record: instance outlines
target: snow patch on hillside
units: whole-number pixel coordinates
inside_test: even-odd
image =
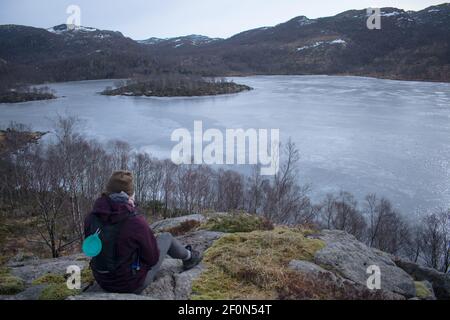
[[[385,12],[381,12],[381,14],[380,15],[384,17],[390,17],[400,15],[404,12],[394,11],[392,12],[388,12],[390,13]]]
[[[297,21],[300,26],[304,26],[309,25],[317,22],[315,21],[317,20],[310,19],[304,16],[300,16]]]
[[[330,44],[346,44],[346,41],[342,39],[338,39],[331,41]]]
[[[57,34],[61,34],[67,32],[73,31],[82,32],[91,32],[98,31],[98,29],[90,27],[79,26],[75,25],[61,24],[62,25],[55,26],[51,28],[47,29],[47,31]]]
[[[329,41],[318,41],[310,45],[305,46],[297,48],[297,51],[301,51],[309,49],[318,47],[324,45],[345,45],[348,43],[344,40],[339,38],[340,39],[337,39]]]

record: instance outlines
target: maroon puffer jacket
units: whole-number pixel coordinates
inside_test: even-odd
[[[123,222],[117,242],[117,252],[120,257],[131,257],[121,265],[114,276],[106,274],[100,274],[93,271],[94,276],[99,285],[106,291],[118,293],[133,293],[143,285],[147,272],[157,263],[159,256],[159,252],[156,240],[154,235],[145,219],[142,215],[132,215]],[[117,221],[122,220],[124,215],[128,215],[137,209],[127,203],[121,203],[113,202],[108,196],[104,195],[95,201],[93,211],[86,216],[84,229],[86,238],[90,235],[90,225],[94,214],[104,222],[109,221]],[[131,269],[134,252],[139,252],[140,264],[140,270],[133,274]]]

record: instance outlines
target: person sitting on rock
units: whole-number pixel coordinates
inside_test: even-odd
[[[97,282],[103,290],[116,293],[133,293],[140,294],[154,279],[161,266],[163,261],[167,254],[174,259],[182,259],[184,270],[190,270],[201,262],[201,255],[190,246],[185,247],[169,233],[162,233],[155,237],[144,217],[137,212],[134,199],[133,174],[126,171],[118,171],[113,173],[106,187],[106,191],[96,200],[92,212],[86,216],[84,229],[85,237],[98,233],[102,243],[101,253],[92,259],[90,265]]]

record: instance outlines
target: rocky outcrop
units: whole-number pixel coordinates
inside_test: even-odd
[[[202,264],[193,269],[183,273],[181,260],[172,259],[168,257],[163,263],[161,270],[158,274],[154,282],[146,289],[142,295],[133,295],[109,293],[105,292],[95,283],[87,288],[84,292],[70,297],[67,299],[74,300],[181,300],[188,299],[191,293],[192,287],[192,282],[204,269]],[[18,294],[9,296],[0,296],[0,299],[17,300],[34,300],[39,298],[43,290],[48,285],[42,284],[35,285],[33,281],[45,275],[65,275],[68,266],[77,265],[82,270],[88,267],[89,260],[82,254],[68,256],[55,259],[48,259],[40,260],[35,258],[22,260],[23,259],[14,259],[8,264],[11,274],[24,280],[26,284],[26,289],[22,292]],[[223,233],[203,230],[199,230],[177,238],[182,242],[192,245],[194,249],[203,252],[212,245],[214,241],[221,237]],[[198,216],[190,216],[183,219],[166,220],[159,226],[175,226],[183,221],[198,218]],[[82,277],[82,285],[84,285]]]
[[[149,296],[159,300],[189,300],[192,290],[192,281],[198,277],[204,269],[203,265],[200,265],[193,269],[186,272],[182,272],[181,262],[177,261],[176,260],[177,268],[174,270],[163,269],[152,284],[148,288],[144,290],[143,295]]]
[[[183,223],[188,221],[192,221],[203,222],[206,220],[205,216],[200,214],[195,214],[191,215],[179,217],[167,219],[155,222],[151,225],[152,230],[155,232],[163,232],[168,230],[179,226]]]
[[[119,300],[123,301],[128,300],[155,300],[154,298],[147,296],[142,295],[126,294],[120,294],[120,295],[112,293],[89,293],[85,294],[68,297],[67,300]]]
[[[47,134],[47,132],[35,132],[19,131],[12,129],[8,129],[4,130],[0,130],[0,155],[8,153],[15,152],[24,148],[28,145],[37,143],[43,136]],[[2,98],[0,92],[0,104]]]
[[[13,275],[23,279],[27,284],[31,284],[33,280],[41,277],[47,274],[60,274],[62,275],[66,273],[67,267],[75,265],[79,267],[82,270],[88,266],[89,260],[82,254],[78,254],[76,255],[68,256],[55,259],[45,259],[41,260],[37,259],[32,259],[16,262],[12,262],[7,265],[10,269]]]
[[[396,265],[392,259],[386,254],[380,254],[378,250],[374,250],[359,241],[353,236],[342,231],[332,230],[325,230],[318,237],[327,244],[324,248],[317,252],[314,259],[315,263],[347,279],[359,284],[366,286],[367,280],[369,276],[368,271],[368,266],[378,266],[381,272],[381,289],[403,295],[406,297],[415,297],[415,287],[413,278],[407,273]]]
[[[423,267],[419,265],[412,262],[407,261],[400,259],[395,260],[396,265],[402,269],[410,275],[417,281],[427,281],[431,284],[435,294],[438,299],[443,299],[450,300],[450,274],[445,274],[431,268]]]
[[[386,253],[368,247],[349,234],[341,231],[324,230],[318,233],[299,237],[305,239],[318,238],[324,243],[318,249],[300,260],[292,260],[288,266],[288,270],[305,274],[307,279],[313,279],[322,289],[330,287],[340,292],[339,297],[349,298],[401,300],[406,298],[430,300],[435,298],[448,299],[450,295],[450,283],[449,276],[428,268],[424,268],[412,263],[397,259]],[[185,300],[191,298],[193,281],[208,274],[205,265],[201,264],[194,269],[184,272],[181,261],[167,257],[154,281],[141,295],[106,293],[86,275],[82,276],[82,290],[73,294],[65,292],[63,296],[71,300]],[[64,276],[68,266],[76,265],[86,271],[90,262],[82,253],[55,259],[38,259],[34,257],[16,257],[7,265],[10,276],[19,278],[25,285],[25,290],[17,294],[8,296],[0,296],[0,299],[19,300],[31,300],[49,296],[48,289],[56,278],[66,291]],[[202,253],[212,246],[217,250],[215,241],[225,235],[237,238],[225,233],[195,228],[183,235],[177,237],[182,243],[189,244]],[[164,220],[153,224],[152,228],[157,232],[162,232],[180,225],[187,221],[203,222],[209,218],[202,215],[191,215],[184,217]],[[367,290],[367,280],[370,275],[367,271],[368,267],[373,265],[379,267],[381,272],[381,290]],[[292,229],[282,235],[286,236],[290,232],[299,232]],[[35,280],[42,277],[49,282]],[[246,232],[239,235],[251,235]]]
[[[358,297],[365,297],[374,299],[391,300],[403,300],[406,298],[399,294],[390,291],[382,290],[369,290],[366,285],[363,285],[344,278],[313,263],[308,261],[298,260],[294,260],[289,263],[289,269],[299,272],[305,275],[310,279],[319,279],[333,284],[329,287],[340,288],[344,288],[345,291],[349,292]]]
[[[324,274],[329,274],[333,276],[333,279],[337,277],[331,272],[311,262],[302,260],[292,260],[289,264],[289,269],[307,274],[319,275]]]
[[[204,266],[201,264],[195,268],[185,272],[183,270],[181,261],[167,257],[164,261],[160,271],[157,275],[154,282],[147,288],[143,291],[142,295],[149,298],[159,300],[188,300],[192,291],[192,282],[204,271]],[[200,230],[177,238],[183,243],[190,244],[194,249],[202,253],[213,244],[213,242],[222,236],[223,233]],[[97,295],[101,298],[106,295],[111,300],[122,300],[123,294],[109,294],[103,291],[98,285],[95,284],[89,288],[85,292],[73,299],[84,299],[85,295],[87,300],[94,300]],[[176,226],[176,223],[180,223],[180,219],[173,220],[165,220],[169,225]],[[134,296],[125,296],[129,301]]]
[[[89,262],[87,258],[82,254],[78,254],[54,259],[43,259],[41,260],[34,257],[15,257],[6,265],[11,274],[23,280],[25,284],[25,290],[17,294],[0,296],[0,300],[38,300],[42,292],[48,285],[46,284],[34,284],[33,281],[47,275],[62,276],[66,275],[67,267],[76,265],[82,270],[88,266]]]
[[[210,231],[204,230],[200,230],[177,237],[178,240],[183,243],[187,243],[192,245],[194,249],[202,253],[206,250],[212,245],[214,241],[215,241],[225,234],[221,232]]]

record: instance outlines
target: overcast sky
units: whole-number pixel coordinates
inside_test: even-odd
[[[446,1],[418,0],[397,0],[393,1],[385,0],[314,0],[310,1],[300,0],[129,0],[125,1],[113,0],[0,0],[0,24],[16,24],[47,28],[61,23],[65,23],[68,16],[66,10],[69,5],[78,5],[81,9],[81,25],[94,27],[102,29],[121,31],[125,35],[137,40],[152,37],[168,37],[192,34],[201,34],[213,37],[228,37],[241,31],[264,26],[271,26],[288,20],[296,16],[303,15],[312,18],[334,15],[349,9],[361,9],[369,7],[395,7],[410,10],[419,10],[432,5],[439,4]]]

